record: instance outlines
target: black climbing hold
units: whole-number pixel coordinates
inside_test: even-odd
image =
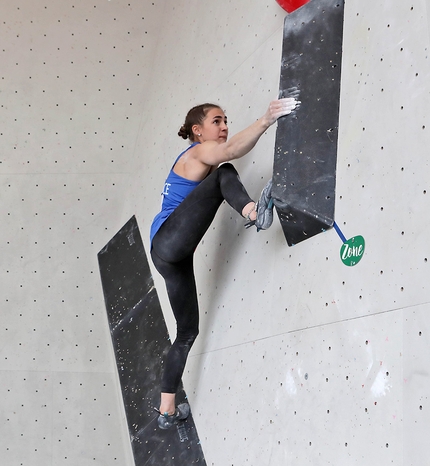
[[[336,167],[338,134],[344,3],[343,0],[312,0],[285,18],[280,83],[280,97],[294,96],[302,103],[290,114],[278,120],[275,148],[272,196],[287,241],[290,246],[300,242],[332,227],[334,222]]]
[[[160,384],[163,358],[170,347],[169,336],[136,220],[134,215],[127,223],[98,254],[99,265],[109,324],[121,387],[131,443],[136,465],[161,466],[206,465],[191,413],[185,422],[181,423],[180,429],[162,430],[158,428],[157,419],[158,415],[154,410],[160,403]],[[186,397],[182,385],[177,394],[177,403],[185,402]]]

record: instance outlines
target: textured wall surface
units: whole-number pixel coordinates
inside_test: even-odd
[[[109,0],[20,0],[0,4],[0,221],[0,342],[0,427],[2,464],[6,466],[73,465],[133,465],[132,458],[97,266],[97,253],[134,213],[148,249],[149,226],[159,207],[162,184],[175,157],[187,145],[176,134],[189,107],[203,101],[219,102],[227,111],[231,135],[261,116],[278,91],[284,12],[274,0],[210,2],[206,0],[153,1]],[[189,359],[184,381],[208,465],[360,465],[368,464],[421,465],[428,454],[427,433],[430,425],[429,352],[430,348],[429,245],[429,171],[427,151],[430,146],[429,37],[430,10],[425,0],[346,1],[345,15],[335,218],[347,238],[361,234],[366,240],[366,254],[356,267],[345,267],[339,257],[341,241],[333,229],[289,249],[277,220],[267,233],[243,229],[243,221],[227,206],[223,206],[196,254],[196,273],[201,305],[201,333]],[[270,128],[250,155],[235,163],[251,195],[256,197],[272,172],[275,127]],[[154,278],[171,333],[175,330],[161,277],[154,271]]]

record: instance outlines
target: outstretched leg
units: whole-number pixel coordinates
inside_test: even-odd
[[[160,411],[163,415],[166,411],[169,415],[175,412],[175,395],[181,379],[189,352],[199,332],[199,313],[193,267],[193,255],[176,263],[168,263],[161,259],[152,248],[151,256],[155,266],[165,280],[168,295],[177,325],[177,336],[166,357],[162,379],[161,388],[162,395]]]
[[[167,355],[162,380],[160,413],[172,414],[175,410],[175,394],[179,385],[190,349],[198,334],[199,313],[193,266],[193,256],[195,249],[209,227],[221,203],[225,200],[240,214],[252,220],[256,218],[255,204],[244,188],[234,167],[227,162],[221,166],[198,185],[173,212],[155,235],[152,242],[151,255],[155,266],[165,280],[170,303],[177,323],[177,336]]]

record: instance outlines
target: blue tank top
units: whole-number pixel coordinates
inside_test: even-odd
[[[162,200],[161,211],[157,214],[152,223],[150,231],[150,239],[151,245],[154,236],[162,225],[176,208],[195,187],[199,185],[201,181],[195,181],[189,180],[178,175],[173,170],[173,169],[180,157],[187,151],[199,143],[194,143],[184,150],[176,159],[165,182],[162,194]]]

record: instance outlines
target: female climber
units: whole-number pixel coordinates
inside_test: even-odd
[[[154,265],[165,281],[169,299],[177,325],[177,336],[166,357],[161,385],[161,403],[159,409],[158,426],[163,429],[171,427],[189,416],[189,405],[185,402],[176,407],[175,395],[181,380],[188,354],[199,332],[199,312],[193,266],[193,253],[213,220],[218,208],[224,200],[247,220],[246,227],[256,225],[257,230],[266,229],[272,224],[273,208],[270,200],[271,182],[265,187],[257,204],[251,199],[243,186],[233,165],[226,162],[243,157],[252,149],[265,131],[279,118],[292,112],[298,103],[294,98],[286,98],[271,102],[265,114],[245,129],[228,139],[227,117],[218,105],[205,104],[192,108],[188,113],[178,135],[190,141],[191,145],[178,156],[166,180],[162,195],[163,199],[161,212],[155,217],[151,227],[151,255]]]

